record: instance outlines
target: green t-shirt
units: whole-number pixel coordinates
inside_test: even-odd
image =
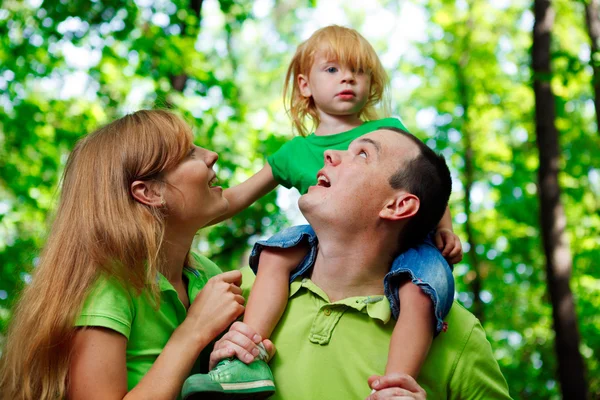
[[[75,326],[91,326],[108,328],[125,336],[128,340],[126,353],[128,391],[135,387],[152,366],[174,331],[186,319],[187,311],[179,299],[176,290],[164,276],[159,275],[158,280],[160,292],[160,307],[156,309],[155,304],[147,289],[138,295],[133,289],[125,287],[114,278],[100,277],[94,284],[84,303],[82,310],[75,322]],[[206,258],[192,253],[198,269],[185,267],[183,272],[188,281],[188,294],[191,303],[210,278],[222,272],[215,264]],[[200,373],[200,360],[191,372]]]
[[[287,188],[296,187],[301,194],[307,193],[309,187],[316,184],[316,174],[324,165],[323,153],[328,149],[341,150],[347,150],[350,144],[354,139],[384,127],[393,127],[407,131],[400,120],[395,118],[386,118],[378,120],[366,122],[362,125],[351,130],[337,134],[317,137],[314,133],[306,137],[298,136],[286,143],[276,152],[267,159],[272,169],[273,175],[276,181]]]
[[[289,299],[286,310],[271,337],[277,349],[271,364],[276,386],[276,393],[271,399],[299,400],[314,399],[330,400],[347,399],[364,399],[371,393],[367,383],[368,377],[374,374],[383,375],[388,357],[388,349],[395,322],[392,318],[388,302],[385,296],[353,297],[331,303],[325,293],[308,278],[298,278],[291,284]],[[442,333],[434,340],[418,380],[431,399],[510,399],[507,384],[493,355],[491,347],[478,320],[459,304],[455,303],[447,317],[448,331]],[[242,269],[244,295],[248,293],[255,278],[249,267]]]

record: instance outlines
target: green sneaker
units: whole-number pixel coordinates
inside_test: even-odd
[[[182,390],[182,396],[184,400],[206,400],[252,400],[265,399],[275,393],[275,388],[271,371],[267,363],[261,360],[256,360],[250,364],[246,364],[236,358],[223,360],[211,371],[207,374],[198,374],[190,376],[184,383]]]

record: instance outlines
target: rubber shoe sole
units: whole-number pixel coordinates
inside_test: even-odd
[[[268,398],[275,393],[275,389],[273,381],[269,380],[241,383],[231,383],[219,384],[214,382],[207,387],[208,383],[202,375],[195,380],[193,376],[187,379],[182,390],[183,396],[183,400],[260,400]],[[197,386],[201,381],[205,386],[203,391],[198,393],[185,393],[189,391],[189,386]]]

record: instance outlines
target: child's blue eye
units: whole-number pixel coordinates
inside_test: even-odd
[[[327,71],[325,72],[334,73],[338,71],[336,67],[329,67],[325,70]]]

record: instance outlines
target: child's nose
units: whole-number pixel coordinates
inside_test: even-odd
[[[342,72],[342,83],[350,83],[355,81],[355,76],[354,72],[350,69],[344,69]]]

